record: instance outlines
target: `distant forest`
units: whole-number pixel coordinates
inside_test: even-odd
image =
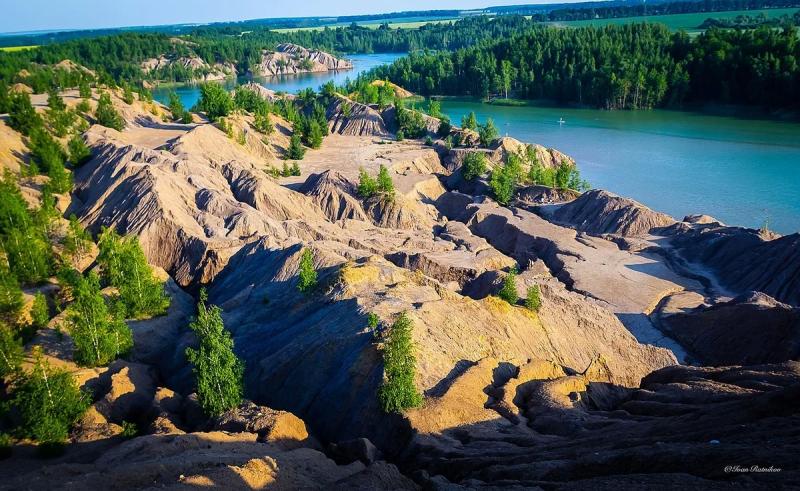
[[[681,105],[686,102],[712,102],[725,104],[756,105],[772,108],[797,108],[800,103],[800,47],[797,28],[788,26],[779,29],[733,30],[712,29],[692,39],[685,32],[671,33],[665,26],[657,24],[630,24],[598,28],[560,29],[538,27],[496,42],[487,42],[453,52],[415,53],[363,75],[361,79],[386,79],[424,95],[469,95],[477,97],[516,97],[524,99],[543,99],[615,109],[645,108]]]
[[[203,74],[179,64],[146,75],[140,68],[141,61],[160,56],[198,56],[209,63],[234,62],[239,73],[247,73],[264,49],[274,49],[279,42],[291,42],[336,53],[410,52],[392,65],[377,68],[364,77],[387,79],[423,95],[467,95],[484,98],[550,99],[554,101],[614,109],[623,108],[677,107],[689,102],[755,105],[771,108],[797,108],[800,102],[800,43],[794,26],[750,30],[712,29],[692,39],[684,32],[672,33],[662,24],[634,24],[596,28],[553,28],[516,14],[496,17],[472,16],[454,23],[432,24],[416,29],[365,28],[353,25],[340,28],[279,33],[265,28],[236,36],[224,29],[202,28],[178,39],[162,33],[132,33],[75,40],[22,51],[0,52],[0,85],[8,86],[19,81],[28,84],[38,93],[76,84],[75,77],[51,66],[67,58],[96,71],[100,83],[126,83],[141,87],[143,80],[189,81]]]

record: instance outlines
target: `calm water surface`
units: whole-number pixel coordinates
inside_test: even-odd
[[[716,116],[699,113],[661,110],[645,111],[609,111],[547,107],[506,107],[489,105],[469,100],[447,99],[442,102],[442,109],[457,125],[464,114],[474,110],[481,122],[491,116],[502,134],[559,149],[576,159],[583,175],[593,186],[631,197],[653,208],[680,218],[687,214],[706,213],[732,225],[759,227],[768,219],[770,228],[782,233],[800,231],[800,124],[777,121]],[[339,84],[373,67],[390,62],[403,55],[397,54],[350,55],[355,69],[345,71],[262,78],[254,80],[271,89],[294,93],[308,87],[317,88],[329,80]],[[175,87],[186,108],[194,105],[199,97],[197,86]],[[154,98],[166,104],[170,88],[154,90]],[[231,89],[237,82],[229,81],[228,85]]]
[[[446,100],[442,102],[442,109],[457,125],[464,114],[474,110],[481,122],[491,116],[501,134],[559,149],[575,158],[583,175],[591,185],[633,198],[653,208],[680,218],[691,213],[706,213],[732,225],[761,227],[768,218],[770,228],[782,233],[800,231],[800,124],[775,121],[716,116],[699,113],[661,110],[645,111],[610,111],[540,107],[505,107],[458,100]]]

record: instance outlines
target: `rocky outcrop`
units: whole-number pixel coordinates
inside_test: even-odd
[[[353,101],[342,96],[336,96],[326,111],[331,133],[354,136],[365,136],[388,137],[390,133],[382,116],[378,111],[367,105]]]
[[[448,391],[419,410],[409,412],[409,420],[417,432],[405,455],[407,465],[424,471],[421,475],[427,486],[440,489],[492,489],[498,482],[507,487],[557,489],[659,488],[673,486],[690,489],[727,489],[741,486],[760,490],[797,482],[800,474],[792,465],[792,456],[799,447],[794,435],[798,428],[793,401],[799,395],[800,365],[796,362],[773,365],[719,368],[668,367],[646,376],[638,389],[628,389],[609,384],[593,374],[563,374],[559,368],[539,361],[512,370],[487,359],[465,371],[450,387]],[[731,472],[734,464],[748,469],[755,464],[772,472]]]
[[[584,193],[574,200],[559,207],[552,215],[552,219],[557,222],[566,224],[578,230],[595,235],[610,234],[616,234],[624,236],[639,236],[646,235],[655,229],[672,225],[677,222],[666,214],[656,212],[633,200],[621,197],[607,191],[595,189]]]
[[[368,221],[369,219],[362,206],[361,200],[357,198],[356,186],[339,173],[335,171],[328,170],[319,174],[312,174],[299,190],[313,199],[329,220],[334,221],[349,219]]]
[[[352,64],[346,60],[337,58],[325,52],[317,50],[309,50],[299,45],[288,43],[284,43],[277,46],[275,51],[262,51],[261,62],[251,67],[254,75],[265,76],[338,70],[348,70],[353,68]]]
[[[201,58],[195,55],[179,57],[175,56],[161,55],[160,57],[148,59],[144,61],[139,65],[144,74],[175,66],[181,67],[182,69],[191,70],[195,77],[195,80],[202,81],[223,80],[237,75],[236,66],[232,63],[220,63],[210,64]]]
[[[697,361],[705,365],[717,366],[782,362],[800,357],[800,309],[778,302],[765,294],[754,293],[741,296],[726,302],[669,315],[661,319],[661,325],[696,357]]]
[[[763,292],[779,301],[796,306],[800,305],[800,232],[777,238],[758,230],[724,226],[717,222],[707,224],[699,224],[686,227],[686,223],[670,228],[673,235],[671,242],[674,248],[687,263],[686,267],[690,269],[702,266],[712,271],[722,285],[732,291],[738,293],[753,291]]]

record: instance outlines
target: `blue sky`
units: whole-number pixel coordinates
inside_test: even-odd
[[[192,0],[1,0],[3,14],[0,18],[0,32],[65,29],[75,29],[220,21],[275,17],[344,15],[432,9],[467,9],[498,5],[532,3],[554,3],[554,0],[504,1],[500,0],[353,0]]]

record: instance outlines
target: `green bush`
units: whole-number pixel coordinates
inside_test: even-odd
[[[229,332],[225,329],[220,308],[214,305],[208,306],[206,291],[201,289],[197,318],[189,325],[199,339],[199,349],[187,348],[186,353],[187,359],[193,366],[193,371],[197,380],[197,391],[199,403],[206,414],[210,416],[217,416],[241,403],[243,395],[243,379],[244,367],[233,351],[234,343]]]
[[[478,126],[476,115],[474,111],[467,115],[462,118],[462,128],[465,129],[476,130]]]
[[[534,312],[538,312],[541,306],[542,300],[541,302],[540,290],[538,284],[528,288],[525,303],[526,308]]]
[[[202,111],[205,112],[208,118],[213,121],[221,117],[227,116],[234,108],[234,102],[229,93],[219,83],[205,83],[200,85],[200,98],[196,106]]]
[[[129,351],[133,345],[132,333],[122,318],[116,313],[112,312],[101,293],[99,277],[91,271],[87,277],[76,276],[72,291],[73,301],[67,309],[67,320],[74,345],[74,359],[79,365],[90,367],[106,365],[113,360]]]
[[[22,290],[16,277],[8,267],[7,265],[0,263],[0,320],[4,320],[10,323],[16,322],[24,302]]]
[[[478,129],[480,142],[482,146],[487,147],[491,145],[493,141],[497,139],[499,135],[498,131],[494,124],[492,119],[490,117],[483,126],[482,124]]]
[[[30,96],[26,93],[12,93],[9,97],[9,117],[8,122],[10,127],[27,136],[36,128],[40,128],[43,124],[41,116],[36,112],[31,103]]]
[[[313,255],[310,249],[305,248],[302,253],[299,265],[299,273],[298,289],[304,293],[308,293],[316,287],[317,283],[317,273],[314,267],[313,259]]]
[[[500,298],[510,304],[515,305],[519,299],[517,291],[516,282],[517,273],[516,269],[511,269],[506,275],[503,280],[501,288],[498,294]]]
[[[413,323],[404,311],[392,325],[381,348],[384,366],[384,380],[379,390],[378,397],[382,408],[386,413],[399,412],[409,408],[418,407],[422,404],[422,396],[415,386],[416,366],[416,359],[412,337]]]
[[[40,449],[47,452],[59,447],[66,441],[71,427],[79,419],[89,406],[90,400],[79,388],[71,374],[64,370],[51,368],[48,363],[38,356],[32,371],[24,375],[14,389],[13,405],[18,408],[22,424],[18,427],[22,436],[34,439],[40,444]]]
[[[275,128],[271,120],[270,113],[265,107],[264,109],[260,109],[255,112],[254,121],[253,125],[256,130],[268,136],[274,133]]]
[[[74,135],[68,143],[69,159],[73,167],[80,167],[91,158],[91,151],[80,135]]]
[[[125,315],[130,318],[142,318],[160,315],[166,312],[170,302],[164,291],[164,285],[154,275],[141,248],[138,239],[134,236],[123,238],[112,229],[104,229],[98,240],[99,252],[97,260],[102,269],[104,281],[118,289],[120,302],[124,307]]]
[[[110,95],[105,92],[100,95],[97,107],[95,111],[95,117],[98,124],[121,131],[125,128],[125,123],[123,119],[113,106]]]
[[[462,168],[462,175],[465,180],[471,181],[478,177],[482,176],[486,171],[487,167],[485,154],[478,152],[470,152],[465,156]]]
[[[359,183],[357,187],[357,193],[361,198],[366,199],[376,194],[378,190],[378,184],[376,180],[370,176],[365,169],[361,168],[359,171]]]

